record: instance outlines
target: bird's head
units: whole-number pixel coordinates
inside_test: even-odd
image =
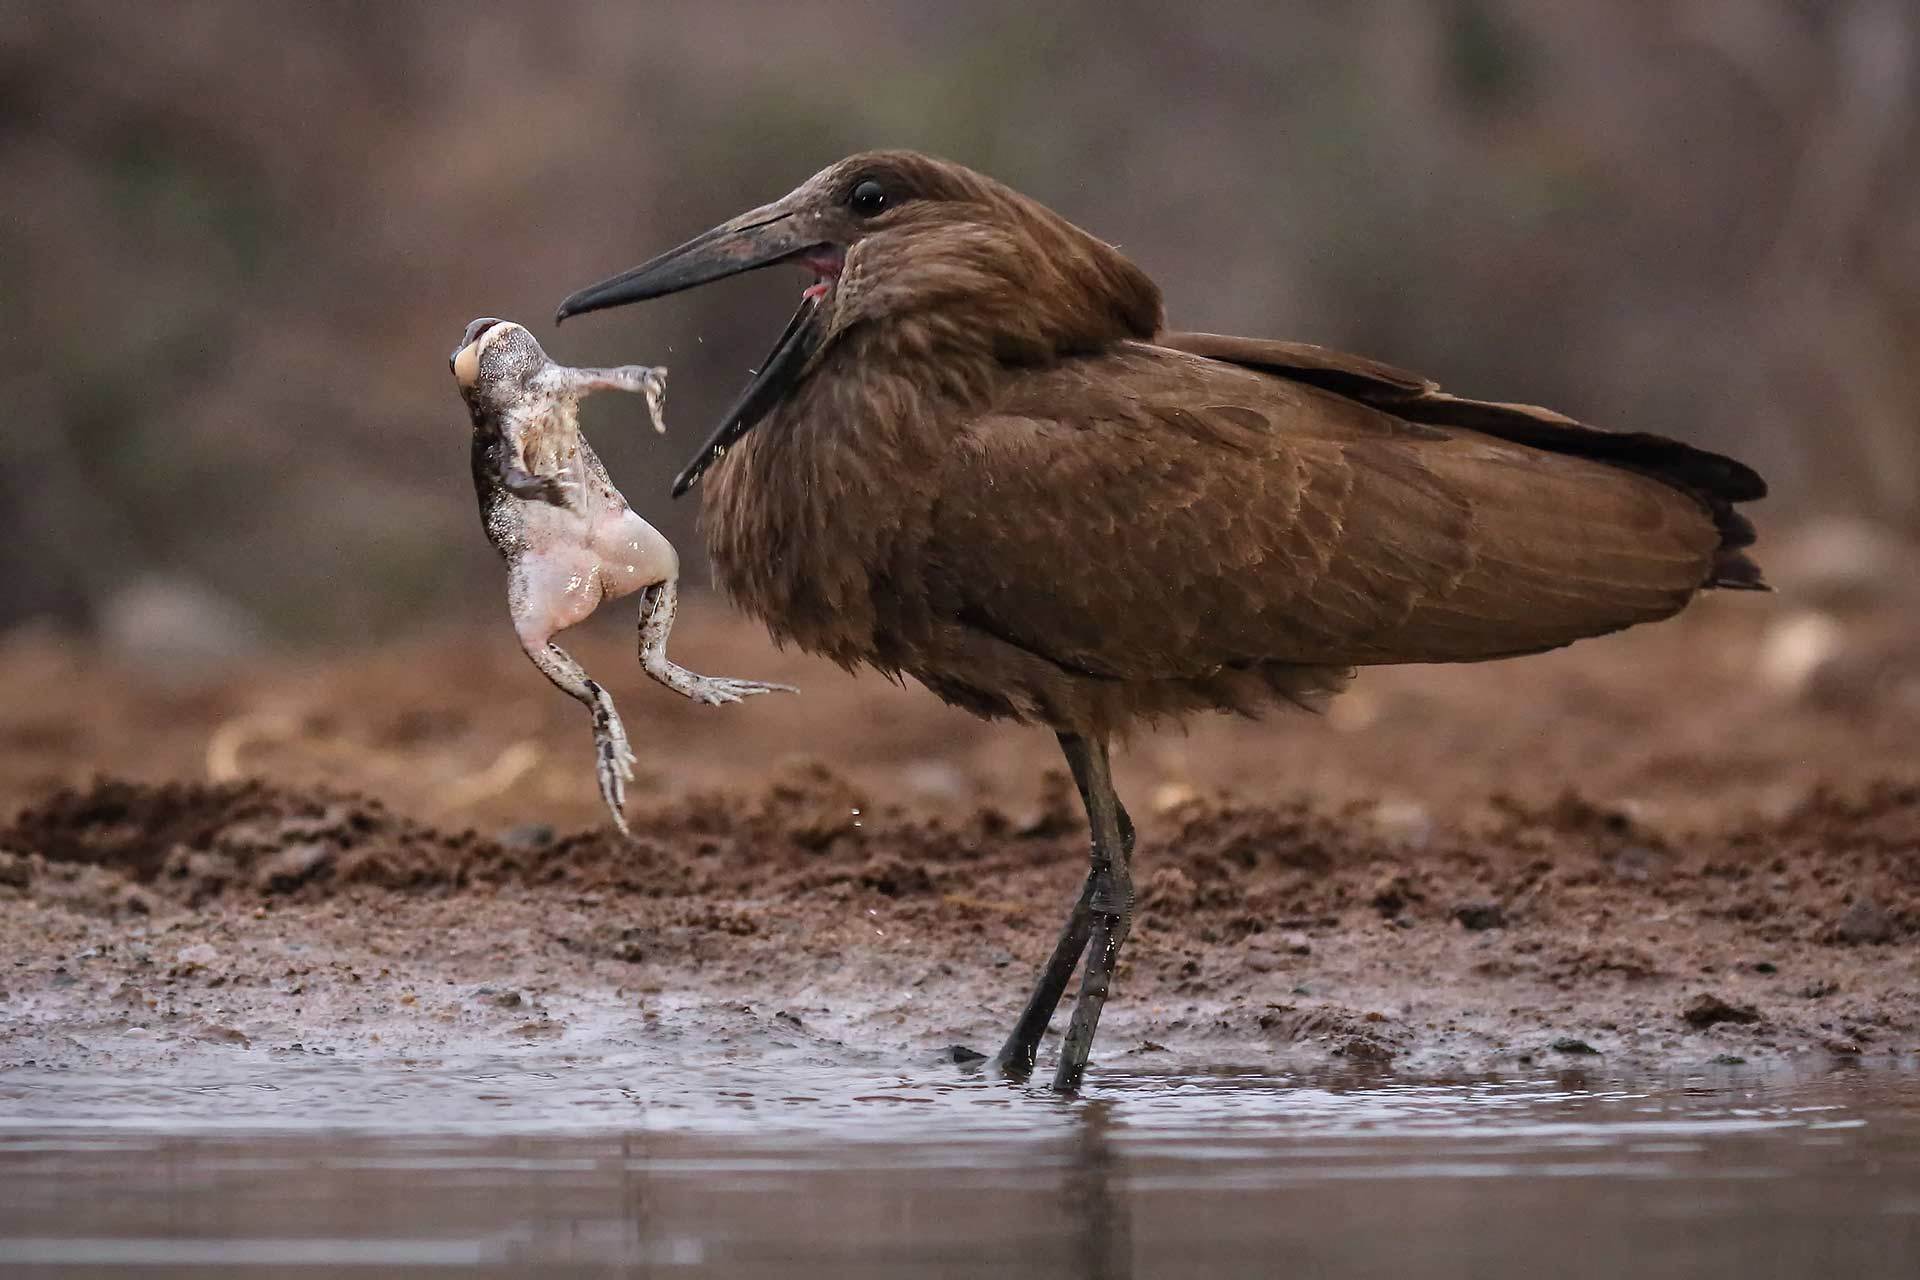
[[[1150,279],[1116,250],[1023,195],[962,166],[903,150],[857,154],[823,169],[783,198],[743,214],[634,269],[571,295],[561,304],[556,319],[661,296],[776,263],[796,263],[813,273],[798,311],[761,371],[674,487],[681,494],[726,446],[750,430],[815,364],[821,353],[848,334],[889,325],[914,336],[910,346],[930,353],[974,348],[1008,363],[1032,363],[1130,338],[1148,338],[1161,324],[1160,296]]]
[[[482,414],[503,409],[523,398],[533,379],[550,364],[549,358],[532,334],[518,323],[484,316],[470,322],[449,359],[451,368],[462,395],[473,412]]]

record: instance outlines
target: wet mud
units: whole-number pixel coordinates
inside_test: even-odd
[[[59,636],[15,636],[0,654],[0,929],[7,941],[0,1062],[85,1065],[110,1037],[117,1061],[248,1046],[298,1053],[418,1053],[457,1044],[649,1045],[682,1057],[937,1062],[958,1045],[991,1052],[1016,1010],[1085,868],[1081,814],[1046,733],[969,721],[928,696],[772,650],[756,629],[709,603],[692,609],[675,641],[686,660],[803,687],[793,705],[695,709],[649,689],[616,627],[598,628],[574,648],[620,699],[640,756],[630,842],[598,819],[585,717],[538,680],[499,625],[446,628],[352,657],[264,663],[191,681],[107,667]],[[1817,1056],[1861,1060],[1920,1051],[1920,625],[1901,599],[1819,599],[1709,601],[1678,622],[1499,666],[1371,671],[1334,711],[1141,735],[1120,754],[1119,784],[1140,825],[1139,914],[1095,1057],[1116,1066],[1359,1064],[1418,1072],[1610,1061],[1643,1068]]]

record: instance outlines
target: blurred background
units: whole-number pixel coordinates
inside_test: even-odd
[[[1658,431],[1742,455],[1775,483],[1763,525],[1836,510],[1912,531],[1920,512],[1920,9],[1909,0],[1567,0],[1374,0],[1370,3],[1118,4],[334,4],[13,0],[0,6],[0,395],[0,627],[38,620],[132,640],[198,626],[235,643],[372,641],[448,615],[499,613],[499,571],[472,509],[464,417],[445,360],[468,318],[487,313],[525,320],[563,362],[670,364],[669,439],[654,438],[635,404],[594,401],[587,426],[629,497],[699,564],[692,502],[668,503],[665,485],[786,320],[801,273],[771,272],[552,330],[558,298],[792,186],[841,154],[878,145],[923,148],[991,172],[1122,247],[1161,282],[1175,324],[1336,344],[1429,374],[1461,394],[1541,402],[1603,426]]]

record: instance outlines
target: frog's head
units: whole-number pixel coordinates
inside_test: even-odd
[[[479,412],[502,408],[523,398],[536,376],[551,363],[533,335],[518,323],[487,317],[470,321],[450,359],[451,370],[470,409]]]

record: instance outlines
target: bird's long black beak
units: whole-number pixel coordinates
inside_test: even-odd
[[[791,259],[825,247],[811,217],[793,214],[779,202],[745,213],[633,269],[571,294],[556,310],[556,325],[573,316],[651,299]]]
[[[571,316],[651,299],[773,264],[833,250],[812,217],[792,212],[782,201],[745,213],[631,270],[572,294],[557,308],[556,324]],[[674,481],[672,496],[681,496],[729,446],[747,433],[795,382],[821,340],[820,300],[808,295],[756,375],[691,462]]]
[[[748,386],[724,416],[699,452],[675,478],[670,494],[676,498],[684,494],[707,468],[723,456],[726,449],[753,428],[798,378],[811,355],[819,347],[822,326],[819,316],[822,304],[818,296],[806,297]]]

